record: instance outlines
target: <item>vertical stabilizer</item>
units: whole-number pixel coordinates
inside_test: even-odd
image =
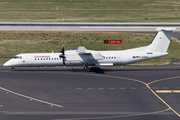
[[[148,46],[147,52],[153,53],[154,52],[167,52],[167,50],[169,46],[174,30],[176,30],[176,28],[158,28],[156,29],[158,32],[151,44]]]

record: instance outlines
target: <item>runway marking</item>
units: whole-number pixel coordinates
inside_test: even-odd
[[[77,88],[77,90],[82,90],[84,88]]]
[[[158,28],[156,27],[148,27],[146,26],[142,27],[144,26],[140,27],[136,26],[128,27],[129,26],[125,27],[105,27],[107,26],[103,27],[97,27],[91,26],[93,27],[79,27],[82,28],[88,29],[91,28],[92,29],[97,28],[95,29],[100,28],[98,29],[104,28],[102,29],[107,28],[113,28],[111,29],[116,28],[137,28],[135,29],[140,28]]]
[[[108,77],[122,79],[133,81],[135,81],[143,84],[146,85],[147,88],[160,100],[171,110],[179,117],[180,117],[180,116],[174,109],[170,107],[170,105],[165,102],[161,97],[159,97],[149,85],[153,83],[165,80],[173,79],[178,78],[180,78],[180,76],[173,77],[167,78],[162,79],[153,81],[148,83],[146,83],[142,81],[130,78],[121,77],[115,76],[104,75],[100,75],[86,74],[82,74],[81,72],[81,75],[88,75],[97,76]],[[76,74],[75,72],[74,74]],[[79,72],[78,74],[80,74]]]
[[[180,90],[172,90],[174,94],[175,93],[180,93]]]
[[[98,88],[99,90],[103,90],[105,88]]]
[[[140,88],[143,90],[147,90],[149,88],[145,87]]]
[[[169,106],[169,110],[170,108],[179,118],[180,116],[180,114],[176,112],[173,108],[171,108],[169,104],[168,104],[160,97],[148,86],[153,83],[162,81],[167,80],[180,78],[180,76],[176,76],[177,77],[162,78],[164,79],[155,80],[146,84],[147,87],[152,91],[154,95],[158,97],[168,108]]]
[[[179,117],[180,117],[180,116],[175,110],[171,108],[169,104],[168,104],[160,97],[150,88],[148,84],[145,85],[151,90],[154,95],[158,98],[170,109]]]
[[[180,90],[156,90],[157,93],[180,93]]]
[[[174,87],[174,89],[179,89],[179,87]]]
[[[2,87],[0,87],[1,90],[8,91],[8,92],[16,95],[19,96],[33,100],[38,102],[46,104],[51,105],[58,107],[61,107],[62,109],[63,106],[56,104],[45,101],[31,97],[18,93],[15,92]]]
[[[172,90],[156,90],[156,93],[172,93]]]
[[[76,118],[62,119],[51,119],[54,120],[82,120],[95,119],[105,119],[116,118],[129,117],[137,116],[148,115],[155,114],[168,111],[169,110],[171,110],[169,108],[164,110],[153,112],[145,113],[135,114],[127,115],[113,116],[100,117],[96,117],[84,118]]]
[[[135,87],[131,87],[131,89],[137,89]]]
[[[116,89],[114,88],[108,88],[111,90]]]
[[[119,89],[127,89],[123,87],[121,88]]]
[[[169,89],[169,87],[163,87],[163,89]]]
[[[86,88],[89,90],[93,90],[95,88]]]
[[[152,84],[156,82],[167,80],[173,79],[180,78],[180,76],[175,76],[177,77],[171,77],[162,79],[156,80],[153,81],[148,83],[148,85]]]
[[[164,88],[162,89],[164,90],[157,90],[157,88],[154,88],[157,93],[170,93],[174,91],[179,92],[180,90],[175,89],[173,90],[167,90],[169,89],[166,89],[170,87],[166,87]],[[130,87],[132,88],[128,88],[132,90],[138,90],[136,89],[141,90],[146,90],[149,88],[145,87],[138,88],[134,87]],[[96,89],[96,88],[84,88],[86,89],[91,90]],[[121,90],[127,89],[124,87],[120,87],[122,88],[118,88]],[[99,90],[103,90],[106,88],[97,88]],[[78,90],[82,90],[83,88],[75,88]],[[115,88],[107,88],[110,89],[117,89]],[[151,89],[153,89],[152,87]]]
[[[158,87],[152,87],[152,89],[158,89]]]

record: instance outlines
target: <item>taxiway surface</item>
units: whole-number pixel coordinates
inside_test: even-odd
[[[179,74],[180,70],[180,66],[176,65],[169,65],[167,66],[156,66],[134,67],[127,66],[103,67],[100,68],[96,67],[92,67],[90,72],[83,71],[82,67],[73,67],[73,71],[71,67],[63,68],[65,67],[47,68],[16,68],[15,72],[10,71],[10,67],[0,67],[0,97],[1,95],[0,104],[1,105],[0,112],[0,118],[4,120],[24,120],[25,117],[28,120],[58,120],[67,119],[72,120],[87,119],[120,120],[153,119],[159,120],[162,119],[168,120],[169,119],[179,119],[180,109],[180,78]]]
[[[147,32],[152,31],[156,31],[156,28],[161,27],[176,27],[176,31],[180,31],[180,23],[80,23],[62,22],[56,22],[58,23],[51,22],[42,23],[44,22],[0,22],[0,31],[122,31],[120,32],[124,31],[128,32],[129,31],[142,31]]]

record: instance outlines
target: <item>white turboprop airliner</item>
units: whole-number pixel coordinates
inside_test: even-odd
[[[14,67],[31,67],[52,66],[64,66],[62,65],[71,66],[84,66],[84,70],[88,71],[90,70],[88,66],[100,66],[119,65],[128,64],[137,62],[151,59],[168,55],[167,50],[169,46],[171,38],[172,38],[173,32],[177,28],[157,28],[158,33],[157,34],[152,42],[149,46],[140,47],[126,50],[114,51],[100,51],[88,50],[84,47],[78,47],[77,50],[72,50],[64,51],[64,47],[62,47],[61,53],[33,53],[19,54],[5,63],[4,66],[7,66],[12,67],[12,71],[16,70],[15,69]]]

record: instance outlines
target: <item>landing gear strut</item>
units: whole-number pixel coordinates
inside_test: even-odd
[[[84,65],[84,69],[86,72],[90,72],[90,68],[86,65]]]
[[[16,68],[12,67],[11,71],[15,71],[15,69]]]

